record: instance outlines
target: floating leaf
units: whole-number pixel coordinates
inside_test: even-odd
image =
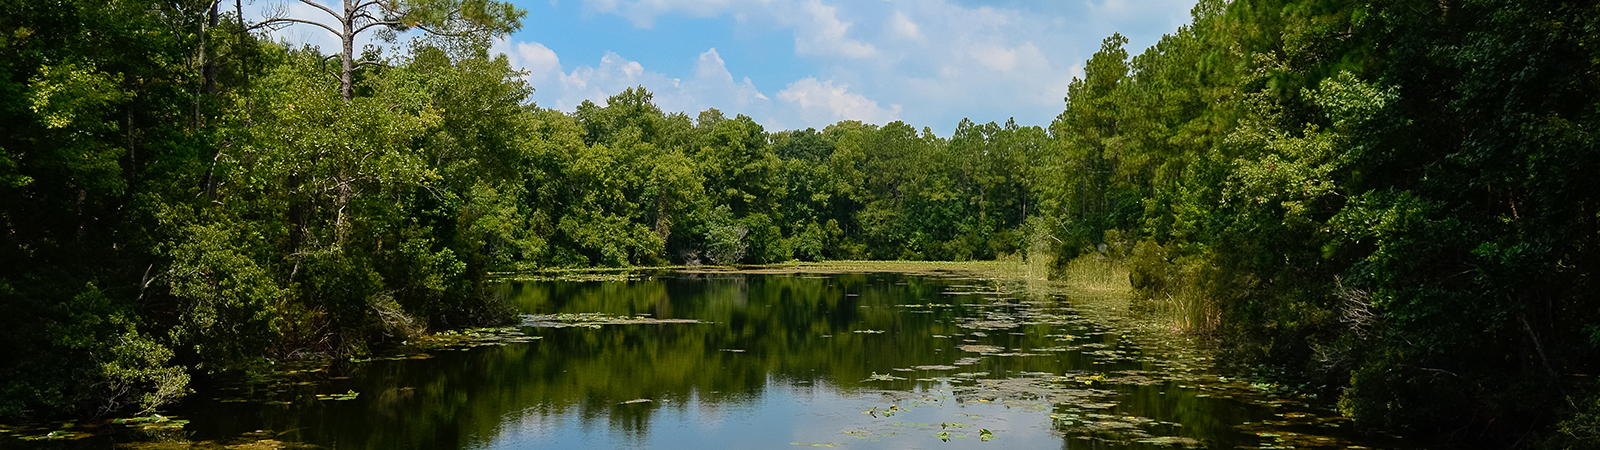
[[[317,400],[348,401],[356,399],[360,394],[350,389],[347,393],[341,394],[317,394],[316,396]]]
[[[878,374],[874,372],[866,379],[862,382],[869,381],[893,381],[906,380],[906,378],[893,376],[892,374]]]
[[[155,423],[164,422],[170,420],[166,417],[156,414],[153,415],[144,417],[123,418],[115,419],[109,422],[115,424],[134,424]]]

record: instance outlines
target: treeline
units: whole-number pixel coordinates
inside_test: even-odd
[[[963,122],[949,140],[899,122],[879,126],[846,121],[818,130],[768,132],[747,116],[727,117],[713,108],[692,119],[681,113],[664,113],[651,103],[651,94],[640,88],[610,97],[604,107],[585,102],[571,115],[542,109],[529,114],[537,123],[531,135],[541,155],[525,167],[532,181],[515,203],[527,216],[516,219],[534,242],[499,262],[506,268],[776,263],[794,260],[865,259],[959,260],[990,259],[1021,250],[1025,239],[1019,232],[1033,198],[1028,173],[1041,157],[1048,138],[1042,128]]]
[[[1599,439],[1600,306],[1588,281],[1600,255],[1600,155],[1595,151],[1600,97],[1600,9],[1555,1],[1444,1],[1202,0],[1188,24],[1136,56],[1120,34],[1108,38],[1070,87],[1064,112],[1047,128],[962,122],[948,138],[898,122],[880,126],[846,121],[818,130],[768,131],[746,116],[663,112],[642,87],[566,112],[539,108],[519,73],[487,50],[491,38],[516,28],[522,13],[502,3],[478,1],[404,2],[407,23],[459,31],[415,39],[389,54],[297,48],[261,40],[258,27],[211,1],[0,2],[0,218],[6,226],[0,256],[0,416],[151,410],[184,395],[190,375],[245,368],[264,359],[357,355],[422,331],[504,321],[512,313],[487,287],[492,273],[563,267],[739,264],[838,259],[970,260],[1021,255],[1063,263],[1080,256],[1126,260],[1140,307],[1171,312],[1189,330],[1218,337],[1232,363],[1339,399],[1340,411],[1362,423],[1496,446],[1578,447]]]

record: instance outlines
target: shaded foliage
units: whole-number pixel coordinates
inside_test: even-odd
[[[1220,337],[1233,364],[1339,396],[1341,411],[1364,425],[1395,427],[1488,446],[1530,445],[1530,429],[1577,440],[1543,439],[1552,447],[1579,444],[1596,390],[1576,381],[1596,369],[1600,349],[1587,340],[1600,316],[1587,280],[1595,264],[1597,186],[1594,181],[1597,90],[1594,51],[1596,9],[1563,2],[1339,2],[1271,1],[1199,2],[1192,23],[1130,59],[1114,35],[1091,60],[1052,130],[1059,149],[1051,164],[1058,177],[1043,189],[1065,247],[1085,247],[1110,231],[1137,229],[1130,280],[1146,308],[1178,310],[1178,325]]]

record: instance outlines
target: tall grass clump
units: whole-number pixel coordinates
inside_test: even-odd
[[[1107,291],[1126,292],[1131,289],[1129,281],[1129,271],[1121,259],[1105,254],[1096,252],[1084,254],[1067,262],[1060,270],[1059,279],[1071,286],[1080,290],[1105,292]]]
[[[1174,329],[1185,332],[1203,334],[1215,331],[1222,321],[1219,306],[1215,300],[1216,284],[1221,279],[1208,253],[1179,256],[1170,248],[1153,241],[1145,240],[1134,246],[1128,258],[1127,267],[1128,281],[1134,294],[1133,307],[1166,317]]]
[[[1105,231],[1099,244],[1076,249],[1076,256],[1064,261],[1060,258],[1067,255],[1055,255],[1047,261],[1037,263],[1056,267],[1052,277],[1075,289],[1094,292],[1127,292],[1131,289],[1126,264],[1130,243],[1121,231],[1113,229]],[[1058,245],[1057,251],[1064,250]]]

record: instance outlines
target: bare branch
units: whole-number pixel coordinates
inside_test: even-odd
[[[386,2],[382,0],[368,0],[368,1],[357,4],[354,8],[359,11],[364,9],[369,6],[377,5],[388,11],[392,11],[393,7]]]
[[[342,81],[342,79],[335,73],[327,68],[327,62],[332,59],[340,57],[343,55],[335,53],[337,54],[330,54],[319,61],[319,66],[323,72],[331,77],[336,81]]]
[[[351,17],[351,22],[354,23],[357,19],[364,18],[371,21],[384,21],[376,17],[365,11],[360,11]]]
[[[315,21],[292,18],[275,18],[260,22],[249,27],[250,30],[267,27],[275,24],[284,23],[297,23],[314,25],[327,30],[333,33],[337,36],[344,36],[341,32],[327,25]],[[275,30],[275,28],[268,28]]]
[[[1371,294],[1366,291],[1345,286],[1340,277],[1335,277],[1335,295],[1343,301],[1340,321],[1348,326],[1358,337],[1365,338],[1371,337],[1380,317],[1373,309],[1371,302]]]
[[[375,22],[364,25],[354,30],[354,33],[358,34],[369,28],[376,26],[396,26],[403,25],[403,22],[393,21],[383,21],[379,22]]]
[[[345,18],[333,10],[319,3],[315,2],[311,0],[300,0],[302,3],[313,6],[324,11],[332,16],[342,22]]]
[[[440,36],[453,37],[459,37],[466,36],[471,32],[459,33],[448,33],[434,30],[420,24],[415,26],[428,33]]]
[[[146,290],[155,279],[149,276],[150,272],[153,267],[151,263],[144,272],[140,286],[140,293],[138,299],[143,299],[145,295]]]

